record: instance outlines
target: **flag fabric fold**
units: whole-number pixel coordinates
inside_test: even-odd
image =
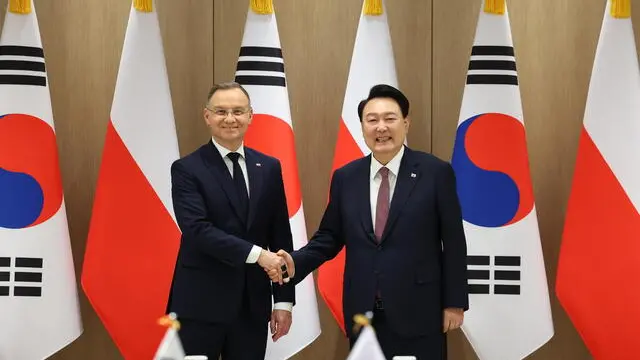
[[[170,166],[179,156],[172,105],[162,42],[155,2],[137,1],[131,8],[107,131],[95,195],[82,276],[82,285],[90,302],[123,356],[128,359],[152,358],[163,335],[163,329],[156,326],[156,320],[165,313],[180,237],[180,233],[173,211],[170,189]]]
[[[457,189],[461,205],[468,250],[468,269],[470,308],[466,314],[462,329],[480,359],[516,360],[526,357],[547,342],[554,333],[547,282],[530,173],[525,131],[515,58],[507,9],[504,1],[486,0],[479,16],[462,101],[452,160],[457,182]]]
[[[179,332],[180,324],[176,317],[176,313],[171,313],[161,318],[158,322],[159,324],[168,327],[158,347],[153,360],[185,360],[185,353],[180,339]]]
[[[301,248],[307,243],[307,237],[299,177],[289,100],[286,82],[285,69],[275,14],[272,5],[259,13],[251,7],[248,12],[234,80],[243,85],[250,95],[254,115],[245,137],[245,145],[279,159],[282,169],[294,250]],[[270,336],[267,340],[266,359],[279,360],[291,357],[314,341],[321,333],[313,276],[308,276],[296,286],[296,305],[293,310],[293,322],[289,333],[274,343]],[[274,252],[280,249],[269,249]]]
[[[364,326],[356,341],[346,360],[386,360],[376,336],[374,329],[370,326]]]
[[[635,359],[640,349],[637,339],[636,325],[640,320],[640,311],[633,305],[640,302],[640,291],[632,282],[640,276],[640,215],[640,173],[637,165],[640,161],[640,73],[630,11],[630,0],[607,2],[593,66],[578,149],[571,191],[568,202],[557,272],[556,292],[560,301],[595,360],[614,360]]]
[[[386,84],[398,87],[393,51],[387,18],[385,1],[381,2],[382,8],[377,11],[369,11],[366,0],[363,3],[363,11],[360,17],[348,76],[333,163],[332,172],[352,161],[370,153],[363,136],[357,110],[358,103],[367,96],[372,86],[379,84]],[[343,282],[345,258],[345,248],[335,258],[323,264],[318,271],[318,289],[320,293],[342,331],[344,332],[343,305]],[[372,12],[378,15],[367,15]]]
[[[59,164],[58,151],[44,54],[36,12],[31,0],[11,5],[6,15],[0,40],[0,200],[0,237],[2,244],[0,257],[0,359],[26,360],[47,358],[78,338],[83,331],[77,294],[77,289]]]

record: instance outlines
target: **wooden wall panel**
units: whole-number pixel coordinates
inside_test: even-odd
[[[288,86],[305,209],[307,229],[310,237],[317,228],[325,207],[335,144],[355,35],[362,5],[362,0],[334,1],[293,1],[275,0],[275,6],[288,81]],[[409,141],[415,148],[430,150],[430,70],[431,50],[430,36],[431,16],[431,5],[408,0],[387,1],[387,6],[400,86],[412,101],[412,124]],[[215,0],[214,16],[215,82],[226,81],[233,79],[249,2],[233,0]],[[323,300],[318,296],[323,333],[318,340],[295,357],[297,359],[344,359],[348,352],[348,343],[337,327]]]
[[[555,336],[529,359],[589,359],[590,355],[558,301],[554,291],[557,263],[566,204],[569,194],[575,158],[593,60],[602,20],[605,0],[587,0],[579,3],[569,0],[508,1],[511,24],[518,69],[534,191],[554,317]],[[448,159],[451,155],[469,57],[481,1],[472,0],[456,1],[434,0],[433,19],[433,150],[436,155]],[[459,330],[449,339],[450,359],[476,359],[475,354]],[[640,10],[635,1],[633,19],[637,25],[640,20]],[[636,42],[640,34],[636,25]]]

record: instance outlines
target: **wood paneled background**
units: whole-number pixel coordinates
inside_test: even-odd
[[[530,359],[590,359],[590,355],[555,297],[553,290],[560,239],[590,75],[606,0],[508,0],[513,38],[518,65],[532,175],[551,296],[556,335]],[[34,0],[39,19],[49,76],[75,264],[79,280],[97,175],[130,4],[130,0]],[[317,229],[326,199],[334,147],[352,49],[362,0],[274,0],[286,66],[307,225],[309,233]],[[429,152],[446,159],[450,158],[469,56],[480,6],[480,0],[386,0],[400,86],[412,101],[412,126],[408,142],[414,148]],[[201,109],[211,83],[232,79],[247,11],[247,0],[157,0],[178,132],[181,154],[185,155],[207,140],[209,136],[201,118]],[[122,359],[80,289],[84,332],[80,338],[56,355],[54,359]],[[345,359],[348,351],[347,344],[322,300],[318,297],[323,332],[318,340],[299,354],[296,359]],[[449,336],[449,359],[477,359],[459,330]],[[640,40],[640,1],[633,0],[633,18],[636,24],[636,41]],[[7,0],[0,0],[0,8],[5,9]]]

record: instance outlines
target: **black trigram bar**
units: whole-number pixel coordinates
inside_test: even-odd
[[[517,76],[513,75],[495,74],[472,74],[467,76],[466,84],[475,84],[498,85],[518,85],[518,81]]]
[[[518,285],[507,285],[497,284],[495,285],[494,286],[494,294],[505,295],[519,295],[520,293],[520,286]]]
[[[274,86],[286,87],[286,82],[284,77],[271,76],[251,75],[252,76],[246,75],[240,75],[235,77],[236,82],[242,85],[253,85]]]
[[[239,71],[263,71],[280,72],[284,73],[284,64],[279,62],[252,61],[239,61],[236,70]]]
[[[489,289],[490,289],[489,285],[483,284],[470,284],[468,285],[469,293],[472,294],[488,294],[490,293]]]
[[[0,70],[17,70],[28,71],[45,72],[45,66],[44,62],[27,61],[19,60],[0,60]]]
[[[503,60],[471,60],[469,64],[469,70],[507,70],[516,71],[516,65],[515,61]]]
[[[496,256],[495,259],[495,265],[498,266],[520,266],[521,264],[521,260],[520,256]]]
[[[14,296],[27,297],[38,297],[42,296],[42,289],[43,288],[39,287],[14,286]]]
[[[284,76],[264,75],[237,75],[234,80],[242,85],[251,85],[274,86],[286,87],[286,80]],[[240,60],[237,65],[237,71],[257,71],[276,72],[284,74],[284,64],[280,62],[254,61],[246,61]],[[281,48],[252,46],[246,46],[240,48],[240,57],[268,57],[282,59],[282,52]]]
[[[241,47],[239,56],[250,56],[269,57],[282,58],[282,51],[280,48],[268,47],[249,46]]]
[[[19,282],[42,282],[42,273],[22,272],[15,272],[14,277],[15,277],[14,281]]]
[[[489,280],[490,278],[490,271],[488,270],[467,270],[467,275],[469,280]]]
[[[46,76],[28,75],[16,73],[14,74],[6,74],[0,75],[0,85],[17,85],[40,86],[46,86]],[[21,60],[4,60],[0,61],[0,70],[27,71],[45,72],[45,66],[44,62]],[[0,46],[0,56],[20,56],[44,59],[44,53],[42,48],[23,46]]]
[[[22,75],[0,75],[0,85],[21,85],[42,86],[46,86],[46,78],[42,76]]]
[[[0,267],[10,267],[11,262],[11,258],[9,257],[0,257]]]
[[[512,46],[473,46],[471,55],[474,56],[514,56],[514,50]]]
[[[10,281],[10,272],[0,272],[0,281],[2,282],[6,282]]]
[[[520,271],[513,271],[499,270],[495,270],[494,272],[494,276],[495,280],[509,280],[516,281],[520,280]]]
[[[9,294],[9,287],[7,286],[0,286],[0,296],[8,296]]]
[[[477,265],[482,266],[482,265],[486,266],[490,265],[490,258],[489,256],[485,256],[469,255],[471,256],[467,256],[467,265]]]
[[[31,268],[42,268],[43,266],[43,259],[41,258],[33,258],[17,257],[16,260],[16,267]]]

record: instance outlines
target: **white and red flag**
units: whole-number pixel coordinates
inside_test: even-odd
[[[170,191],[170,166],[179,156],[173,112],[160,30],[154,1],[148,0],[136,0],[131,9],[102,157],[89,232],[82,276],[82,285],[90,302],[125,359],[148,359],[152,358],[163,336],[163,329],[157,326],[156,320],[165,314],[180,238],[180,230],[175,220]]]

